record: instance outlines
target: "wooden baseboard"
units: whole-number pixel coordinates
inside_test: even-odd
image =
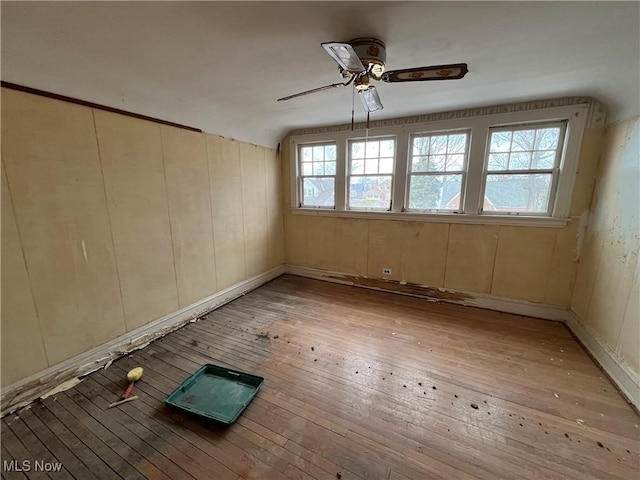
[[[106,366],[119,357],[137,349],[143,348],[151,342],[181,327],[187,323],[195,321],[203,315],[276,278],[284,273],[284,265],[278,267],[239,283],[202,300],[136,329],[96,348],[48,368],[11,385],[2,388],[0,400],[2,416],[12,412],[29,404],[34,400],[71,387],[78,383],[78,379]]]
[[[608,347],[603,343],[587,328],[583,324],[574,312],[562,307],[503,298],[480,294],[406,284],[394,281],[361,277],[343,273],[289,265],[285,265],[285,273],[320,280],[424,298],[428,300],[463,305],[563,322],[588,351],[593,358],[616,385],[631,404],[640,410],[640,377]]]
[[[470,306],[503,312],[557,321],[565,322],[567,317],[567,309],[563,307],[498,297],[487,295],[412,284],[389,280],[361,277],[339,272],[326,271],[312,268],[289,265],[285,265],[285,273],[305,277],[388,292],[424,298],[428,300]]]
[[[638,410],[640,410],[640,376],[632,371],[629,365],[625,362],[609,347],[598,339],[598,337],[583,323],[578,315],[573,311],[569,309],[566,323],[571,331],[587,350],[592,357],[607,374],[631,404]]]

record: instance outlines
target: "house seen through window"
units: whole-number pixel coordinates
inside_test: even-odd
[[[302,202],[302,206],[334,208],[335,202],[336,149],[336,144],[323,144],[321,145],[305,145],[300,147],[300,176],[303,195]]]
[[[349,193],[349,209],[372,209],[389,210],[391,205],[392,182],[394,170],[395,148],[395,140],[391,138],[356,140],[350,142],[349,155],[349,179],[348,183]]]
[[[548,214],[552,203],[561,150],[564,135],[565,123],[541,125],[537,127],[499,128],[491,130],[485,182],[484,199],[482,208],[484,212],[503,213],[535,213]]]

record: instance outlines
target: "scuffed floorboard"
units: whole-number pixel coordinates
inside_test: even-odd
[[[30,472],[3,471],[2,478],[245,479],[386,479],[543,478],[548,479],[637,478],[640,452],[640,419],[562,324],[380,292],[285,275],[116,362],[107,369],[94,372],[70,390],[60,392],[2,420],[2,461],[30,464]],[[265,377],[264,386],[239,420],[228,429],[166,406],[163,398],[205,362],[228,366]],[[127,388],[126,372],[137,365],[146,369],[134,392],[140,399],[113,409],[105,409]],[[47,476],[33,470],[36,461],[61,468]]]

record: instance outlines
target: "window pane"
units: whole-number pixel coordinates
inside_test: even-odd
[[[506,153],[492,153],[489,155],[488,170],[508,170],[508,165],[509,155]]]
[[[503,132],[493,132],[491,135],[490,152],[508,152],[511,147],[511,142],[512,132],[508,131]]]
[[[351,158],[358,159],[360,159],[364,158],[364,142],[353,142],[351,145]]]
[[[531,151],[533,148],[534,134],[534,130],[516,130],[513,135],[512,151]]]
[[[560,129],[556,127],[552,128],[539,129],[536,131],[535,150],[556,150],[558,144]]]
[[[379,173],[392,174],[393,172],[393,158],[381,158],[380,161],[379,169]]]
[[[450,210],[457,210],[460,205],[461,183],[462,175],[413,175],[410,180],[409,203],[408,208],[413,209]]]
[[[366,144],[366,150],[365,157],[368,158],[378,158],[379,154],[379,142],[377,141],[368,141]]]
[[[417,156],[423,156],[428,154],[429,148],[429,137],[413,137],[413,146],[412,155]]]
[[[389,157],[393,157],[395,152],[394,151],[394,140],[384,140],[380,142],[380,155],[382,156]]]
[[[364,161],[362,160],[358,160],[356,161],[352,161],[351,164],[351,173],[354,174],[363,174],[364,172]]]
[[[556,152],[554,151],[537,151],[533,152],[532,169],[550,169],[554,167]]]
[[[448,155],[447,158],[446,171],[461,171],[463,168],[464,156],[460,154],[454,155]]]
[[[448,146],[447,153],[463,153],[465,149],[466,145],[466,140],[467,134],[458,134],[449,136]]]
[[[313,160],[316,161],[320,161],[324,160],[324,147],[322,146],[314,146],[313,149]]]
[[[335,161],[336,159],[336,146],[334,145],[327,145],[329,146],[325,146],[325,160],[330,160]]]
[[[314,162],[313,165],[313,174],[316,175],[322,175],[324,174],[323,167],[323,163],[321,162]]]
[[[303,162],[310,162],[312,159],[312,147],[304,147],[300,150],[302,151],[301,157]]]
[[[428,171],[428,157],[422,156],[417,156],[412,158],[411,167],[411,171],[414,172],[424,172]]]
[[[445,167],[446,159],[446,155],[435,155],[429,157],[429,171],[436,172],[444,171]]]
[[[491,212],[515,212],[546,213],[548,209],[552,179],[552,174],[488,174],[486,183],[483,210]]]
[[[302,166],[302,175],[304,176],[311,175],[312,173],[312,164],[310,163],[303,163]]]
[[[368,177],[350,177],[349,188],[349,208],[371,208],[389,210],[391,203],[391,176],[370,176]]]
[[[378,173],[378,160],[376,159],[368,159],[366,160],[365,161],[365,174],[374,174]]]
[[[325,175],[335,175],[336,173],[336,163],[334,162],[326,162],[325,165]]]
[[[445,154],[447,150],[447,136],[446,135],[442,136],[435,136],[431,137],[430,148],[429,155],[441,154]]]
[[[517,152],[515,153],[511,153],[509,161],[509,170],[525,170],[529,169],[531,154],[530,152]],[[514,143],[515,146],[515,140]]]
[[[303,179],[303,206],[329,207],[333,208],[335,203],[334,196],[334,178],[317,178],[312,177]]]

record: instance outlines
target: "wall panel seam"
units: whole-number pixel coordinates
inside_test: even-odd
[[[182,308],[182,304],[180,288],[178,281],[176,258],[175,250],[176,246],[173,232],[172,217],[169,196],[169,191],[166,173],[163,136],[161,127],[158,124],[158,130],[159,136],[163,170],[163,176],[165,183],[165,197],[167,208],[170,238],[171,238],[172,254],[174,269],[174,277],[178,304],[178,308]]]
[[[209,197],[210,201],[209,203],[210,213],[211,237],[212,241],[213,256],[214,278],[216,287],[216,291],[218,289],[217,268],[217,264],[215,244],[214,224],[213,213],[213,206],[212,187],[211,180],[210,157],[208,136],[204,133],[204,139],[206,155],[206,162],[208,175],[207,176],[207,181]]]
[[[33,291],[33,286],[24,249],[22,238],[22,234],[20,228],[10,185],[9,176],[4,159],[2,159],[2,168],[4,171],[5,176],[7,180],[7,188],[11,202],[11,205],[15,222],[23,261],[25,266],[25,270],[29,284],[30,296],[34,307],[34,311],[38,325],[38,329],[40,333],[40,338],[42,345],[44,355],[48,366],[51,366],[44,340],[44,334],[43,332],[39,314]]]
[[[93,126],[99,164],[103,188],[104,198],[111,242],[111,244],[113,251],[113,260],[115,264],[115,268],[118,284],[118,289],[120,297],[120,302],[125,330],[129,332],[129,327],[127,323],[127,317],[124,305],[124,297],[122,293],[122,286],[120,277],[120,273],[116,251],[115,241],[113,235],[113,231],[111,219],[111,212],[109,206],[108,195],[104,175],[102,158],[97,130],[95,115],[95,110],[91,108],[91,113],[93,121]]]

